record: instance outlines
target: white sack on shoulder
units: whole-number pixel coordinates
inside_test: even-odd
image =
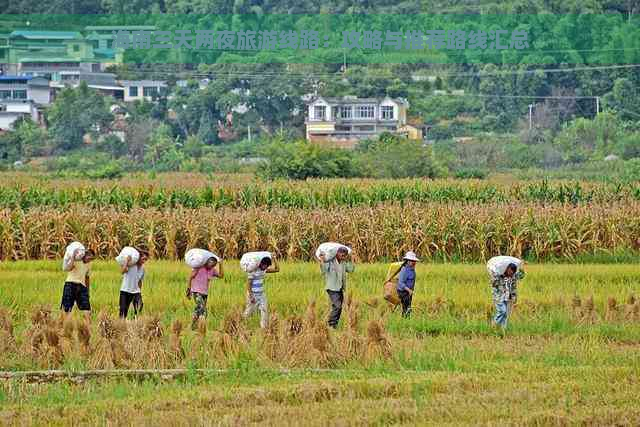
[[[268,258],[272,259],[273,257],[271,253],[266,251],[258,251],[254,252],[249,252],[244,254],[241,258],[240,263],[241,269],[245,272],[250,273],[256,270],[260,263],[263,258]]]
[[[330,261],[334,259],[337,253],[338,249],[342,247],[346,248],[350,255],[352,251],[351,248],[343,244],[334,242],[325,242],[320,245],[317,249],[315,254],[316,258],[320,258],[321,255],[325,255],[324,256],[325,261]]]
[[[497,256],[490,259],[487,263],[487,270],[490,275],[496,276],[500,276],[504,274],[509,264],[516,264],[518,271],[521,268],[523,261],[517,258],[509,256]]]
[[[64,271],[68,271],[76,260],[81,260],[85,253],[86,249],[83,244],[77,241],[74,241],[67,246],[64,253],[62,268]],[[74,260],[74,253],[76,253],[76,256]]]
[[[215,258],[219,263],[220,259],[216,254],[207,250],[198,248],[193,248],[195,249],[191,249],[185,253],[185,262],[192,268],[199,268],[205,265],[207,261],[211,258]]]
[[[129,256],[131,259],[128,266],[132,266],[136,264],[140,258],[140,254],[135,248],[127,246],[122,249],[120,253],[115,259],[118,264],[122,267],[124,267]]]

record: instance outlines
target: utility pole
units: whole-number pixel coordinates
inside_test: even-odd
[[[249,142],[251,142],[251,129],[250,125],[247,125],[248,139]]]
[[[600,101],[598,95],[596,98],[596,115],[600,114],[599,113],[600,107]]]
[[[347,70],[346,59],[346,51],[347,50],[343,51],[343,72],[345,75]]]
[[[532,114],[533,104],[529,104],[529,130],[533,129],[532,128]]]

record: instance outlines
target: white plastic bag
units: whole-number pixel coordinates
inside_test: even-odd
[[[324,260],[328,262],[334,259],[337,253],[338,249],[342,247],[346,248],[349,254],[353,251],[347,246],[343,244],[334,242],[325,242],[320,245],[317,249],[315,254],[317,259],[322,255],[324,255]]]
[[[128,266],[130,267],[136,264],[139,260],[140,254],[135,248],[127,246],[122,249],[120,253],[115,259],[118,264],[122,267],[124,267],[128,256],[131,258]]]
[[[489,274],[493,276],[500,276],[504,274],[509,264],[516,264],[518,271],[521,268],[523,261],[517,258],[509,256],[497,256],[490,259],[487,263],[487,269]]]
[[[213,257],[219,262],[220,258],[215,254],[207,250],[198,248],[193,248],[195,249],[191,249],[185,253],[185,262],[192,268],[199,268],[205,265],[208,260]]]
[[[74,261],[81,260],[85,253],[86,249],[82,243],[75,241],[67,246],[64,254],[62,267],[63,271],[68,271],[71,267],[73,265]],[[75,260],[73,257],[75,252],[76,254]]]
[[[245,272],[250,273],[256,270],[260,263],[263,258],[268,258],[272,259],[273,257],[271,253],[266,251],[259,251],[255,252],[249,252],[244,254],[241,258],[240,263],[241,269]]]

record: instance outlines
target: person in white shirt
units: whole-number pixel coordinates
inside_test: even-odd
[[[267,299],[264,290],[264,278],[267,273],[277,273],[279,269],[277,262],[268,257],[264,257],[254,272],[248,273],[247,290],[246,296],[247,300],[246,308],[243,317],[247,318],[253,314],[258,309],[261,315],[260,325],[263,329],[267,327],[269,318],[268,312]]]
[[[120,290],[119,311],[120,318],[126,319],[128,314],[129,308],[133,302],[134,316],[137,316],[141,311],[143,306],[141,292],[144,276],[144,270],[143,266],[148,258],[148,254],[139,250],[140,254],[138,262],[132,266],[129,266],[131,260],[129,256],[126,263],[121,269],[123,276]]]

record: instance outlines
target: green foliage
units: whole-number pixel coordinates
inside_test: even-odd
[[[624,159],[632,159],[640,157],[640,132],[635,132],[633,133],[627,134],[621,137],[618,146],[617,153]]]
[[[640,181],[640,159],[636,159],[629,160],[624,163],[624,168],[623,179],[627,181],[636,182]]]
[[[182,163],[185,159],[185,154],[179,150],[175,140],[172,136],[169,127],[165,124],[161,124],[154,131],[149,141],[149,145],[145,151],[144,159],[146,166],[159,172],[170,171],[179,171]]]
[[[4,163],[13,162],[17,160],[21,157],[21,147],[14,133],[7,133],[5,134],[0,134],[0,165]]]
[[[619,119],[616,115],[609,113],[601,113],[592,120],[581,118],[576,119],[568,124],[555,138],[554,143],[563,151],[566,162],[582,162],[596,154],[598,154],[603,157],[613,152],[615,143],[621,136],[621,128]]]
[[[638,120],[640,117],[640,98],[636,84],[629,78],[619,78],[615,80],[611,93],[610,91],[603,99],[603,103],[606,108],[610,109],[618,115],[622,120]]]
[[[95,179],[116,179],[122,177],[126,171],[131,168],[130,163],[125,160],[114,160],[108,153],[94,152],[89,155],[85,152],[81,151],[77,151],[64,156],[60,156],[49,160],[44,164],[47,170],[66,177],[71,177]]]
[[[84,135],[89,133],[95,136],[107,129],[113,119],[112,115],[109,110],[109,98],[102,95],[91,89],[84,82],[77,88],[67,88],[62,90],[55,100],[48,113],[48,117],[50,124],[50,131],[57,149],[62,150],[70,150],[82,147]]]
[[[119,157],[124,156],[127,152],[127,146],[118,136],[111,134],[99,139],[95,146],[96,150],[104,152],[109,154],[114,157]]]
[[[204,151],[205,145],[199,137],[193,135],[189,135],[186,140],[183,147],[184,152],[188,157],[198,158],[202,157]]]
[[[392,135],[384,132],[377,141],[368,144],[366,150],[361,155],[359,160],[365,176],[380,178],[402,178],[421,177],[434,178],[445,174],[444,168],[435,160],[432,148],[424,145],[421,141],[414,141]]]
[[[487,171],[482,169],[476,168],[464,168],[455,172],[455,177],[459,179],[485,179],[489,173]]]
[[[350,154],[346,150],[325,148],[305,141],[287,142],[276,140],[263,149],[264,160],[258,170],[259,175],[269,179],[285,178],[290,179],[296,179],[342,177],[352,177],[360,175]]]
[[[14,124],[14,130],[13,135],[15,138],[17,144],[19,145],[22,156],[27,158],[45,154],[48,142],[48,135],[47,131],[34,122],[29,118],[23,118],[18,120]]]

